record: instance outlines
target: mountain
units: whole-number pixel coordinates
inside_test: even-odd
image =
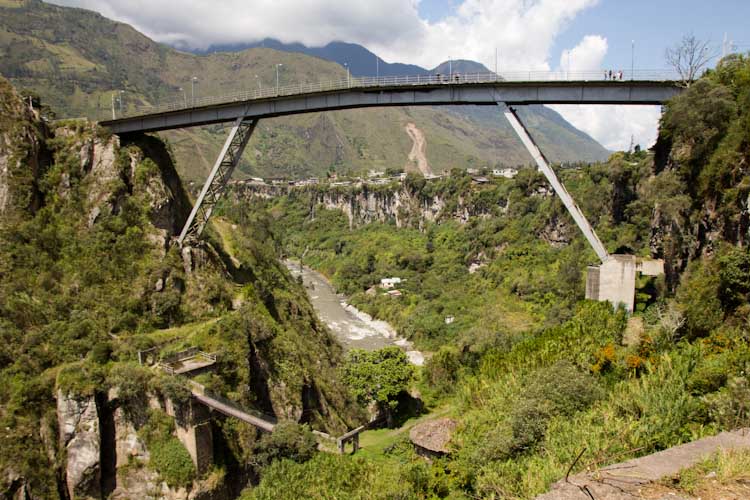
[[[366,77],[420,75],[441,73],[446,74],[451,72],[464,73],[487,73],[492,72],[480,63],[468,60],[460,60],[446,61],[431,69],[424,68],[417,65],[386,62],[370,50],[358,44],[337,41],[331,42],[322,47],[309,47],[300,43],[284,43],[275,39],[267,38],[261,41],[249,43],[211,45],[206,50],[195,49],[190,51],[196,54],[205,55],[220,52],[238,52],[252,48],[270,48],[280,51],[294,53],[300,53],[338,63],[343,66],[347,65],[352,75]]]
[[[190,54],[153,41],[126,24],[115,22],[91,11],[50,5],[37,0],[4,0],[0,2],[0,72],[18,88],[36,94],[62,117],[108,118],[114,108],[131,109],[136,106],[189,98],[276,85],[276,65],[280,63],[279,84],[343,79],[347,71],[337,63],[304,54],[260,47],[234,52],[216,52],[204,55]],[[236,176],[299,177],[324,174],[330,170],[354,173],[391,167],[417,170],[417,163],[408,159],[415,142],[426,142],[425,157],[432,172],[460,168],[527,163],[531,160],[498,110],[466,107],[367,108],[363,109],[311,114],[263,120],[255,131]],[[609,153],[592,139],[568,124],[555,111],[528,109],[533,134],[552,161],[591,161],[605,159]],[[226,127],[219,125],[164,133],[184,180],[202,181],[213,164],[226,135]],[[352,43],[335,46],[360,52]]]
[[[259,42],[238,44],[214,45],[203,51],[197,50],[193,53],[200,54],[209,54],[219,52],[236,52],[254,48],[270,48],[280,51],[304,54],[335,62],[341,65],[347,64],[353,76],[397,76],[427,74],[431,71],[416,65],[397,63],[387,63],[375,54],[361,45],[337,41],[331,42],[322,47],[308,47],[300,43],[286,44],[274,39],[267,38]]]

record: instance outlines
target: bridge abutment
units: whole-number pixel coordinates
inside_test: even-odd
[[[177,437],[189,453],[199,475],[207,472],[213,463],[213,442],[210,409],[191,398],[187,402],[178,407],[170,400],[166,401],[166,412],[175,419]]]

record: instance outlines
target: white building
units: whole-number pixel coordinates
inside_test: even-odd
[[[493,169],[492,174],[496,177],[514,178],[518,174],[518,170],[514,168],[505,168],[501,169]]]
[[[390,278],[382,278],[380,284],[381,282],[381,288],[388,289],[394,288],[396,285],[401,283],[402,282],[401,278],[397,277],[394,277]]]

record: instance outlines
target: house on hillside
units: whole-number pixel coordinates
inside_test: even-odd
[[[387,289],[391,289],[402,282],[401,278],[397,277],[394,277],[390,278],[382,278],[380,282],[381,289],[382,288]]]
[[[496,177],[514,178],[518,174],[518,170],[514,168],[505,168],[501,169],[492,169],[492,175]]]

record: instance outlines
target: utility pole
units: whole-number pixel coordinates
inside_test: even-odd
[[[192,107],[195,107],[195,97],[194,88],[195,84],[198,80],[196,76],[191,77],[191,93]]]
[[[279,85],[279,67],[283,66],[284,65],[280,63],[275,65],[276,73],[276,94],[278,97],[280,88]]]

